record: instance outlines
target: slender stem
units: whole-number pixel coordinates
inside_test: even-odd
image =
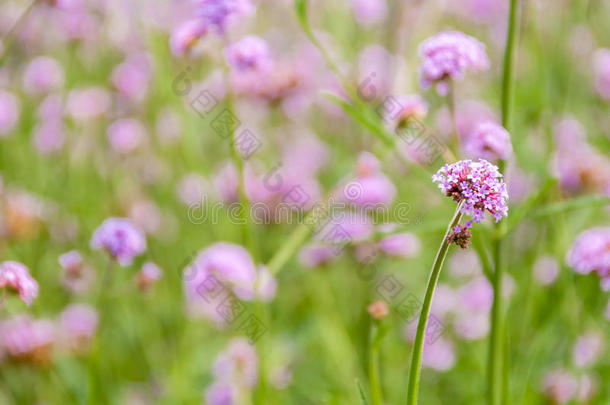
[[[451,127],[452,134],[451,135],[451,141],[455,155],[459,158],[461,155],[460,138],[457,127],[456,115],[455,100],[455,86],[453,80],[449,79],[447,81],[448,87],[447,102],[450,115]]]
[[[417,401],[424,340],[427,324],[429,314],[435,288],[438,281],[441,269],[449,248],[449,244],[447,237],[452,231],[452,230],[459,222],[462,216],[461,210],[463,202],[459,203],[446,231],[432,267],[425,294],[424,300],[420,314],[415,338],[412,351],[411,366],[410,365],[407,400],[407,405],[416,405]]]
[[[508,363],[503,359],[504,343],[504,331],[503,320],[504,314],[502,292],[502,280],[504,269],[505,244],[504,239],[506,224],[502,222],[496,225],[496,238],[494,246],[494,275],[492,282],[494,297],[491,313],[491,324],[488,359],[488,405],[500,405],[503,397],[507,395],[505,391],[504,383],[508,378],[502,377],[508,373],[504,368]],[[514,51],[518,26],[518,10],[519,4],[518,0],[511,0],[510,5],[507,38],[504,56],[502,84],[502,124],[508,131],[510,127],[514,94],[514,76],[513,72],[514,60]],[[501,160],[498,165],[501,172],[504,172],[506,164]]]
[[[256,258],[257,250],[254,245],[255,241],[253,226],[249,218],[250,210],[250,204],[245,189],[244,166],[244,162],[239,153],[235,140],[233,127],[229,126],[229,133],[227,137],[229,143],[231,159],[236,168],[238,175],[238,184],[237,189],[240,206],[240,219],[242,223],[242,239],[249,252]],[[229,67],[225,62],[223,71],[225,80],[226,95],[225,100],[227,110],[231,115],[233,112],[233,102],[231,81],[229,75]],[[225,46],[229,44],[229,38],[224,37]]]
[[[372,323],[369,359],[369,381],[372,400],[372,405],[383,405],[382,393],[380,385],[379,370],[379,336],[380,330],[376,323]]]

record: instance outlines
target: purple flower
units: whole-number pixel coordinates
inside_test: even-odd
[[[33,135],[33,142],[36,149],[41,155],[49,155],[59,151],[63,148],[65,141],[64,127],[61,121],[53,119],[42,123],[36,126]]]
[[[204,22],[200,20],[189,20],[178,25],[172,32],[170,38],[170,47],[171,51],[174,56],[183,56],[193,47],[197,40],[206,34],[208,30]]]
[[[367,152],[360,154],[356,168],[357,174],[357,178],[345,185],[340,196],[341,200],[367,210],[374,210],[393,203],[396,193],[396,189],[394,185],[388,177],[380,171],[380,164],[376,157]]]
[[[597,332],[587,332],[578,338],[573,348],[572,359],[575,366],[582,369],[591,366],[598,358],[603,350],[604,342],[604,336]]]
[[[54,58],[43,56],[34,59],[29,63],[25,70],[23,78],[23,83],[25,92],[30,95],[43,94],[58,89],[63,85],[64,79],[64,72],[62,67]]]
[[[148,58],[145,54],[141,53],[130,57],[116,67],[112,73],[112,82],[116,89],[131,100],[139,102],[143,100],[146,95],[151,74],[151,67]]]
[[[129,219],[112,217],[107,219],[97,228],[93,234],[90,244],[93,249],[104,249],[123,266],[127,266],[131,264],[134,258],[144,252],[146,248],[146,240],[143,232],[136,228]]]
[[[11,289],[18,293],[21,300],[24,301],[29,307],[38,294],[38,283],[30,275],[26,266],[21,263],[14,261],[5,261],[0,264],[0,288]]]
[[[414,257],[419,252],[421,244],[419,238],[411,233],[406,232],[390,235],[385,237],[378,242],[378,248],[389,256],[408,257]]]
[[[491,213],[497,222],[509,213],[507,203],[508,195],[506,186],[496,166],[480,158],[479,161],[463,160],[449,165],[445,165],[432,177],[433,181],[438,183],[439,188],[449,197],[458,203],[464,201],[461,212],[472,217],[475,222],[483,221],[485,211]]]
[[[365,27],[370,27],[384,20],[388,11],[386,0],[351,0],[352,10],[359,24]]]
[[[68,348],[77,352],[81,352],[87,349],[97,330],[98,322],[98,315],[95,309],[85,304],[71,304],[63,310],[60,316],[59,321],[60,332],[62,336],[62,340],[68,347]]]
[[[303,267],[310,268],[317,267],[328,263],[334,260],[337,255],[333,247],[329,245],[320,243],[310,243],[310,244],[303,246],[299,252],[298,259],[299,257],[299,262]]]
[[[594,55],[593,65],[595,74],[595,88],[599,95],[606,100],[610,100],[610,49],[603,49],[603,48],[596,51]]]
[[[564,404],[569,402],[576,393],[578,386],[578,382],[574,376],[566,370],[560,369],[556,369],[547,373],[544,378],[542,385],[543,393],[556,404]]]
[[[466,154],[473,158],[480,158],[492,161],[502,159],[507,159],[510,155],[512,151],[512,147],[509,133],[501,126],[491,121],[488,121],[478,124],[474,131],[464,140],[464,150]]]
[[[490,66],[485,50],[485,45],[476,39],[458,31],[445,31],[427,39],[420,45],[419,52],[423,60],[420,70],[422,87],[427,88],[433,84],[437,84],[437,91],[442,94],[447,93],[446,79],[456,80],[462,78],[467,70],[485,70]]]
[[[214,375],[218,380],[233,383],[241,386],[252,387],[256,384],[258,377],[258,357],[255,349],[245,338],[233,338],[225,349],[217,356],[214,366]]]
[[[455,364],[455,351],[453,343],[449,340],[442,338],[440,338],[430,343],[425,342],[424,344],[422,360],[422,366],[433,369],[433,370],[443,372],[452,368]]]
[[[214,31],[219,34],[224,34],[225,30],[240,17],[253,13],[254,7],[250,0],[195,0],[196,5],[195,14],[205,26],[207,28]]]
[[[534,264],[534,277],[539,284],[544,285],[549,285],[553,283],[556,279],[559,273],[559,264],[553,256],[545,255],[538,258]]]
[[[253,35],[249,35],[227,46],[224,50],[224,55],[228,64],[234,69],[238,71],[260,71],[267,72],[271,67],[273,62],[267,42],[261,38]]]
[[[595,271],[602,278],[602,282],[610,278],[610,227],[596,227],[585,231],[578,235],[568,252],[566,261],[576,271],[583,274],[588,274]]]
[[[231,405],[235,404],[236,396],[235,390],[230,384],[223,382],[215,382],[206,389],[205,396],[207,405]]]
[[[142,123],[135,119],[121,119],[112,123],[107,130],[107,136],[113,150],[118,153],[125,154],[134,150],[145,140],[147,135],[146,130]]]
[[[10,319],[0,322],[0,352],[4,351],[11,356],[21,360],[30,361],[39,364],[47,364],[50,359],[51,351],[55,336],[53,324],[50,320],[44,319],[33,319],[25,315],[19,315]]]
[[[72,90],[68,95],[66,108],[71,117],[76,121],[80,122],[84,122],[98,118],[105,115],[110,110],[111,104],[111,97],[109,93],[105,88],[93,86],[85,88]]]

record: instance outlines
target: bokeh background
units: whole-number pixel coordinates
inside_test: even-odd
[[[420,86],[418,45],[442,30],[460,30],[485,44],[491,67],[453,83],[457,131],[464,138],[482,121],[500,122],[502,64],[509,8],[508,0],[403,1],[309,0],[308,19],[316,44],[305,34],[291,0],[259,0],[232,16],[226,27],[201,30],[186,24],[198,18],[196,1],[57,0],[3,1],[0,5],[0,252],[2,259],[24,263],[40,289],[31,307],[7,291],[0,307],[0,404],[356,404],[368,391],[371,327],[377,324],[386,332],[379,346],[381,385],[386,404],[404,403],[415,319],[395,310],[386,293],[389,275],[415,303],[422,299],[431,264],[454,207],[429,178],[443,164],[443,153],[425,154],[404,142],[388,147],[381,134],[392,134],[393,124],[380,108],[389,98],[410,105],[427,138],[439,145],[450,145],[451,119],[446,96]],[[506,245],[506,404],[610,404],[610,302],[598,275],[576,273],[565,258],[578,234],[592,227],[609,227],[610,159],[610,1],[522,1],[516,47],[514,112],[509,130],[513,151],[506,168],[510,199]],[[489,256],[494,229],[487,221],[473,228],[473,248],[451,248],[432,308],[442,332],[425,348],[420,399],[423,404],[485,404],[490,307]],[[222,241],[246,247],[260,275],[280,252],[290,252],[263,287],[257,299],[231,290],[245,315],[253,314],[264,331],[254,336],[238,321],[225,322],[190,291],[192,263],[201,251]],[[368,197],[386,207],[380,212],[357,211],[356,238],[336,252],[320,242],[320,233],[293,239],[295,230],[303,233],[302,215],[277,213],[277,202],[290,187],[300,186],[309,198],[301,207],[306,213],[318,202],[347,195],[346,184],[351,185],[353,209]],[[146,237],[146,248],[127,266],[91,244],[93,232],[110,217],[125,218]],[[225,59],[228,45],[253,34],[268,44],[270,66],[263,72],[245,73]],[[229,205],[240,200],[238,171],[243,170],[246,199],[270,210],[272,216],[240,224],[241,214]],[[375,300],[387,301],[390,312],[379,324],[366,309]],[[243,266],[230,250],[217,253],[218,266]],[[249,135],[247,151],[229,140],[246,130]],[[389,246],[380,244],[387,235],[401,235]],[[282,189],[268,186],[281,175]],[[603,249],[607,269],[610,241]],[[230,121],[214,121],[225,111]],[[233,135],[225,129],[239,120]]]

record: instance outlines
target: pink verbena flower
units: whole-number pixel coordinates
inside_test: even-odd
[[[485,70],[489,68],[489,61],[485,51],[485,45],[476,39],[458,31],[445,31],[427,39],[420,45],[419,52],[423,60],[420,70],[422,87],[427,88],[436,83],[438,92],[445,95],[447,90],[446,79],[458,80],[462,78],[467,70]]]
[[[240,17],[251,14],[254,10],[254,6],[250,0],[196,0],[196,8],[195,13],[198,18],[204,23],[207,28],[214,30],[219,34],[223,34],[230,24]]]
[[[4,351],[10,356],[18,360],[29,362],[42,365],[48,364],[51,358],[52,350],[51,350],[55,340],[55,332],[53,324],[49,319],[33,319],[26,315],[18,315],[7,320],[0,322],[0,351]]]
[[[11,289],[18,293],[21,300],[25,302],[29,307],[38,294],[38,283],[30,275],[26,266],[21,263],[14,261],[5,261],[0,264],[0,288],[4,288]]]
[[[491,161],[508,158],[512,151],[512,147],[509,133],[502,126],[490,121],[479,123],[474,131],[464,140],[464,150],[466,154],[474,158],[482,158]]]
[[[273,60],[267,42],[258,36],[249,35],[227,46],[224,50],[224,55],[229,65],[237,71],[267,71],[272,66]]]
[[[595,52],[593,60],[593,65],[595,73],[595,88],[599,95],[606,100],[610,100],[610,49],[601,48]]]
[[[134,258],[144,252],[146,248],[146,240],[144,234],[137,228],[133,224],[129,219],[121,218],[107,218],[95,231],[90,242],[92,249],[104,249],[123,266],[127,266],[131,264]]]
[[[463,160],[452,164],[444,165],[432,178],[446,195],[458,203],[464,201],[461,212],[472,217],[475,222],[482,222],[486,210],[492,214],[497,222],[508,213],[507,201],[508,197],[507,188],[497,167],[483,159],[479,159],[479,161]]]
[[[99,318],[96,310],[89,305],[76,303],[68,306],[61,313],[58,321],[59,333],[62,338],[62,343],[66,345],[68,349],[72,350],[78,353],[83,352],[87,350],[97,330]]]
[[[595,271],[602,279],[602,285],[606,281],[610,281],[610,227],[596,227],[585,231],[578,235],[571,247],[567,255],[566,262],[579,273],[588,274]]]
[[[174,56],[183,56],[193,47],[198,40],[206,34],[208,30],[204,22],[200,20],[188,20],[180,24],[172,31],[169,42],[171,51]]]
[[[239,386],[253,387],[257,383],[258,375],[258,358],[255,348],[244,338],[233,338],[225,349],[217,356],[214,366],[214,374],[217,380],[235,384]]]

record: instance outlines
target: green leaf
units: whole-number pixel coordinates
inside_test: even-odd
[[[295,0],[294,3],[295,10],[300,24],[304,31],[309,35],[310,29],[308,24],[307,13],[307,0]]]
[[[382,126],[368,118],[365,113],[337,95],[329,92],[325,92],[324,95],[330,100],[341,107],[347,114],[355,120],[363,125],[386,144],[388,146],[393,147],[395,140]]]
[[[568,211],[593,207],[608,205],[610,205],[610,197],[597,195],[598,196],[587,196],[569,199],[569,200],[549,204],[535,210],[531,213],[531,217],[535,218],[539,218]]]
[[[368,401],[367,400],[363,389],[358,380],[357,378],[355,381],[355,382],[360,395],[361,400],[363,405],[368,405]]]

